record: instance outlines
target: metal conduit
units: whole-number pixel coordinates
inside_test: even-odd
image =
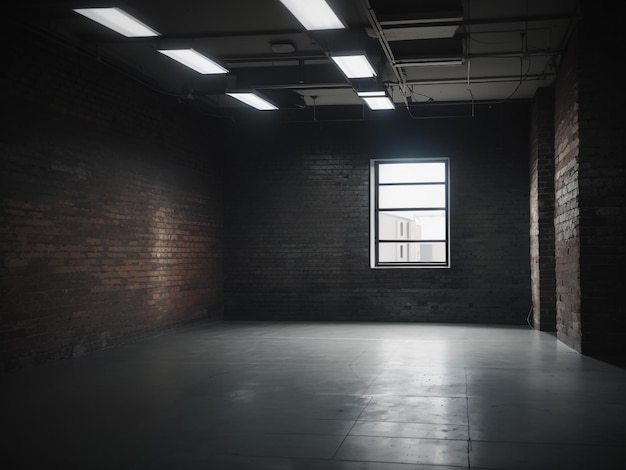
[[[404,78],[395,66],[395,60],[393,53],[389,44],[385,37],[382,27],[377,19],[369,0],[363,0],[366,12],[371,25],[375,31],[379,42],[390,64],[397,81],[400,86],[400,92],[405,105],[408,109],[407,91]]]

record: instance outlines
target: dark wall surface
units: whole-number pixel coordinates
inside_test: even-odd
[[[73,49],[24,30],[20,48],[8,51],[10,67],[2,74],[4,123],[0,134],[1,184],[0,280],[2,289],[0,322],[1,366],[6,370],[101,349],[200,318],[222,318],[221,178],[220,155],[207,151],[212,136],[218,133],[211,121],[177,103],[175,99],[157,93]]]
[[[615,74],[612,59],[618,52],[619,42],[616,36],[618,16],[607,17],[590,2],[584,1],[582,19],[570,37],[555,83],[555,198],[555,241],[557,296],[557,335],[560,340],[584,354],[620,356],[626,355],[626,317],[623,306],[615,294],[624,286],[622,271],[626,260],[626,120],[623,110],[626,105],[624,94],[614,92],[619,89],[619,75]]]
[[[404,110],[396,110],[396,119],[286,123],[267,119],[250,120],[233,126],[225,198],[225,317],[231,319],[422,321],[525,323],[531,305],[529,242],[529,104],[513,102],[477,108],[474,117],[426,120],[404,118]],[[450,158],[451,269],[371,269],[369,265],[369,172],[370,158],[443,157]]]
[[[626,356],[626,309],[616,294],[624,287],[623,269],[626,264],[626,113],[626,98],[621,91],[621,77],[615,73],[615,65],[612,61],[621,47],[618,33],[619,15],[611,15],[610,22],[593,3],[585,1],[585,19],[580,26],[580,38],[577,43],[578,103],[579,184],[581,289],[580,293],[582,317],[582,351],[587,354],[606,354]]]

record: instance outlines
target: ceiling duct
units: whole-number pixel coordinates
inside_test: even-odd
[[[407,96],[412,93],[406,85],[407,73],[405,67],[453,65],[463,64],[464,53],[463,22],[463,10],[461,0],[432,0],[419,2],[399,0],[366,0],[365,3],[374,32],[387,56],[396,76],[400,91],[408,104]]]
[[[370,2],[385,40],[389,45],[394,57],[398,62],[392,65],[397,66],[401,63],[409,63],[415,60],[422,63],[435,59],[443,59],[448,58],[457,61],[463,56],[462,27],[463,16],[461,0],[442,0],[418,2],[409,2],[398,0],[375,0]]]
[[[450,25],[424,26],[405,26],[383,27],[383,30],[388,41],[420,40],[425,39],[453,38],[459,29],[459,25],[455,24]]]
[[[407,26],[412,25],[445,24],[456,23],[460,23],[463,18],[463,10],[461,0],[424,0],[419,2],[402,0],[370,0],[370,4],[376,14],[381,26],[385,27],[403,25]]]

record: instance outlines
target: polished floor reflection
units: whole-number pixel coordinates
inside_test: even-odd
[[[577,353],[556,340],[554,336],[525,327],[387,323],[221,322],[200,324],[102,352],[9,374],[1,378],[3,460],[15,462],[12,468],[143,469],[309,470],[616,469],[626,469],[626,370]]]

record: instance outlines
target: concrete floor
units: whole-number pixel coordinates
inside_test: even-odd
[[[15,463],[2,468],[152,469],[305,470],[597,469],[626,469],[626,370],[577,353],[555,340],[554,336],[523,327],[416,324],[225,322],[202,324],[109,350],[6,375],[1,380],[2,461]]]

